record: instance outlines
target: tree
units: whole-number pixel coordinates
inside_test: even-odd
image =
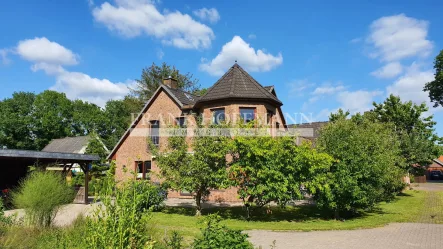
[[[105,121],[104,111],[98,106],[92,103],[80,100],[75,100],[71,102],[73,107],[72,112],[72,119],[73,135],[78,135],[83,136],[92,133],[102,134],[103,130],[106,125],[106,119]]]
[[[330,171],[329,180],[324,189],[315,193],[314,198],[320,207],[334,212],[337,219],[345,213],[355,213],[360,209],[373,208],[378,202],[392,199],[404,187],[401,179],[405,172],[400,166],[402,162],[400,144],[390,124],[373,121],[363,115],[349,119],[340,119],[330,123],[321,129],[317,144],[319,151],[329,154],[335,159]]]
[[[210,193],[210,189],[220,189],[227,186],[227,164],[226,159],[228,138],[223,136],[205,136],[204,134],[194,136],[190,145],[186,142],[186,138],[182,136],[172,136],[168,138],[168,142],[167,149],[163,152],[159,152],[156,146],[151,144],[151,150],[156,156],[157,165],[160,169],[160,174],[170,188],[177,191],[188,191],[193,195],[197,208],[196,215],[200,215],[202,210],[201,203]],[[188,153],[188,147],[192,148],[192,153]],[[201,134],[196,128],[195,134]]]
[[[154,63],[149,67],[143,69],[141,77],[139,80],[136,80],[136,88],[131,89],[131,93],[136,97],[143,103],[146,103],[150,98],[163,81],[163,79],[167,78],[170,76],[178,81],[178,88],[188,91],[192,92],[199,89],[198,80],[192,77],[194,76],[189,72],[185,74],[180,73],[180,71],[173,66],[167,65],[164,61],[160,67]]]
[[[34,93],[24,92],[15,92],[11,98],[0,101],[0,149],[4,146],[11,149],[22,149],[33,150],[37,148],[32,135],[34,127],[32,116],[33,114],[33,104],[36,97]]]
[[[440,139],[435,133],[434,127],[436,123],[433,119],[433,115],[425,116],[428,110],[426,104],[417,105],[411,102],[413,101],[402,102],[398,96],[390,95],[384,102],[379,104],[373,103],[374,107],[373,111],[367,114],[370,118],[381,122],[393,124],[393,129],[400,142],[401,153],[405,164],[401,167],[411,170],[418,165],[428,165],[434,158],[438,157],[438,150],[436,144]]]
[[[141,111],[140,102],[135,98],[130,96],[126,96],[123,100],[111,100],[106,103],[104,114],[104,117],[106,121],[106,124],[103,131],[99,131],[99,134],[108,149],[112,149],[117,143],[129,126],[133,120],[139,113]]]
[[[274,138],[270,136],[235,136],[233,140],[232,156],[234,158],[229,171],[229,175],[233,186],[238,187],[238,193],[247,209],[247,217],[249,220],[249,208],[254,202],[259,208],[273,201],[283,206],[289,201],[304,198],[304,193],[302,189],[305,188],[311,193],[315,193],[323,188],[326,181],[326,174],[332,162],[332,158],[328,155],[324,153],[319,153],[308,144],[297,146],[293,137],[280,137]]]
[[[73,135],[73,128],[72,124],[73,112],[73,107],[72,102],[68,99],[64,93],[55,92],[55,91],[46,90],[36,96],[33,107],[33,122],[35,126],[33,132],[35,136],[35,141],[37,149],[40,150],[45,146],[53,139],[61,138]]]
[[[334,121],[341,119],[347,119],[350,114],[350,112],[348,111],[342,111],[344,110],[340,108],[337,112],[338,113],[331,113],[329,117],[329,121],[333,122]]]
[[[435,75],[435,79],[432,81],[425,84],[424,91],[428,92],[430,100],[434,103],[434,107],[443,106],[443,50],[441,50],[439,54],[439,55],[436,56],[434,63]]]

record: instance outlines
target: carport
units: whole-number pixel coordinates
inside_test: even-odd
[[[88,204],[88,187],[89,169],[92,162],[100,160],[99,155],[94,155],[70,153],[48,152],[38,151],[22,150],[0,149],[0,189],[16,187],[21,179],[26,176],[27,170],[29,166],[49,166],[47,165],[62,167],[64,173],[68,172],[74,164],[79,164],[85,175],[84,199],[84,203]]]

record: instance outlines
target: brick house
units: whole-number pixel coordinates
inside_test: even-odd
[[[202,96],[196,96],[188,92],[183,91],[177,88],[177,82],[171,78],[165,79],[145,105],[140,113],[109,155],[109,159],[116,160],[116,180],[123,180],[135,177],[141,179],[150,178],[154,183],[162,180],[157,178],[155,172],[159,172],[155,159],[149,151],[147,139],[152,139],[153,143],[158,145],[161,150],[166,148],[167,137],[160,137],[157,128],[168,128],[172,123],[192,129],[195,125],[199,116],[204,124],[217,123],[223,121],[229,123],[237,122],[240,117],[244,120],[255,120],[277,130],[285,131],[286,124],[281,109],[282,103],[278,98],[273,86],[264,87],[248,74],[245,70],[236,63]],[[236,189],[212,190],[208,200],[213,201],[221,200],[226,201],[238,201]],[[193,198],[187,193],[170,191],[168,195],[173,198]]]

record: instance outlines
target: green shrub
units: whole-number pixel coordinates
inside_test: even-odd
[[[206,216],[204,221],[206,225],[206,227],[202,229],[202,237],[195,239],[192,248],[197,249],[252,249],[253,247],[251,243],[247,240],[248,236],[247,234],[243,234],[238,230],[232,230],[225,226],[220,224],[221,217],[215,214]]]
[[[172,234],[168,237],[164,239],[164,242],[167,248],[170,249],[179,249],[183,248],[182,243],[184,238],[176,231],[172,231]]]
[[[25,209],[25,219],[29,224],[44,227],[50,226],[58,211],[61,205],[72,202],[74,195],[73,191],[66,183],[62,176],[55,172],[45,171],[37,171],[32,173],[20,183],[18,191],[12,193],[13,202],[16,207]]]
[[[98,198],[101,202],[94,211],[91,217],[87,219],[87,226],[85,240],[89,248],[153,248],[154,242],[147,233],[146,224],[150,216],[145,210],[140,210],[145,197],[137,191],[138,187],[142,183],[141,181],[131,180],[121,184],[117,188],[113,177],[110,173],[107,178],[103,179],[102,187],[99,191]]]
[[[11,217],[6,217],[4,214],[4,208],[3,203],[4,202],[0,201],[0,235],[2,235],[11,224],[12,226],[13,221]]]
[[[399,167],[402,162],[398,140],[389,124],[374,122],[361,115],[357,115],[349,119],[338,119],[330,123],[321,130],[317,143],[318,149],[331,155],[335,160],[331,168],[327,183],[324,189],[315,193],[314,198],[319,206],[334,212],[336,218],[345,215],[353,215],[361,209],[371,209],[380,202],[392,200],[404,187],[401,179],[407,173]]]
[[[140,204],[139,211],[148,210],[154,211],[158,211],[164,206],[164,202],[167,197],[167,191],[161,187],[153,184],[148,181],[137,181],[134,183],[129,185],[129,188],[135,188],[133,190],[135,194],[142,197]],[[132,191],[131,189],[128,191]]]

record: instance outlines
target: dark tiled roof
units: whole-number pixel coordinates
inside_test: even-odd
[[[327,125],[328,123],[328,121],[322,121],[320,122],[315,122],[298,124],[294,124],[288,125],[288,128],[292,128],[309,129],[309,128],[313,129],[312,132],[312,138],[316,139],[319,135],[319,132],[323,126]]]
[[[97,155],[70,153],[51,152],[43,151],[20,150],[16,150],[6,149],[7,150],[0,149],[0,158],[10,158],[14,159],[21,158],[30,159],[49,160],[54,162],[61,161],[59,162],[66,161],[86,161],[84,162],[93,161],[97,161],[101,158]]]
[[[198,100],[199,96],[197,96],[179,89],[170,88],[167,86],[164,87],[169,91],[169,92],[175,96],[177,100],[179,100],[182,104],[183,105],[193,105]]]
[[[71,153],[80,153],[83,148],[88,145],[90,138],[89,136],[80,136],[76,137],[68,137],[60,139],[55,139],[50,142],[42,151],[46,152],[50,152]]]
[[[207,93],[198,100],[197,103],[218,100],[233,98],[236,99],[261,99],[265,100],[270,101],[280,106],[282,105],[282,102],[267,89],[266,89],[261,85],[244,70],[236,63],[209,89],[208,89]]]
[[[272,91],[274,88],[274,86],[264,86],[263,89],[264,87],[267,91],[272,92]]]

